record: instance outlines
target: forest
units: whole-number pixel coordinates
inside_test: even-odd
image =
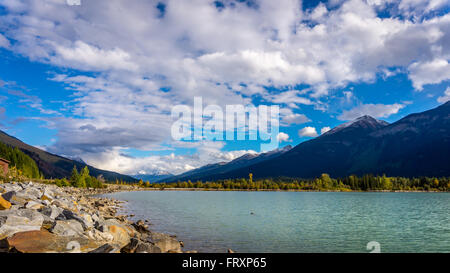
[[[20,177],[22,175],[29,178],[37,178],[35,179],[41,178],[41,174],[37,165],[35,161],[30,157],[16,147],[12,147],[0,142],[0,157],[10,161],[9,167],[11,172],[17,172]],[[0,176],[5,176],[6,174],[1,173]],[[1,169],[0,172],[4,172]]]
[[[39,169],[35,161],[30,157],[16,147],[12,147],[0,142],[0,157],[9,161],[10,161],[8,174],[4,174],[2,168],[0,168],[0,181],[7,181],[11,180],[18,181],[22,181],[30,179],[38,180],[44,183],[53,183],[61,187],[64,186],[70,186],[82,188],[100,188],[105,186],[103,184],[104,180],[101,176],[97,178],[90,175],[88,167],[84,167],[79,173],[75,165],[69,180],[68,178],[59,179],[45,179]]]
[[[327,174],[323,173],[320,177],[313,179],[300,179],[283,177],[275,178],[253,180],[253,174],[249,174],[249,178],[232,179],[222,180],[211,182],[205,182],[199,181],[195,182],[187,181],[165,184],[167,183],[153,183],[141,181],[138,184],[143,187],[157,188],[161,189],[170,188],[192,188],[218,190],[276,190],[321,191],[450,191],[450,177],[425,177],[413,178],[399,177],[375,176],[370,174],[361,176],[352,175],[342,178],[332,178]]]

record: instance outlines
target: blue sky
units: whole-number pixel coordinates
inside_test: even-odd
[[[170,135],[172,105],[192,105],[194,97],[202,96],[205,106],[214,104],[224,107],[231,104],[279,105],[281,110],[280,146],[295,145],[318,135],[323,131],[365,114],[391,122],[413,113],[430,109],[450,99],[450,24],[449,5],[447,1],[382,0],[321,1],[182,1],[126,1],[82,1],[81,6],[68,6],[65,1],[19,1],[1,0],[0,8],[0,129],[30,144],[64,156],[81,158],[91,165],[128,174],[162,171],[178,173],[210,163],[230,160],[249,152],[260,152],[260,141],[208,141],[192,142],[174,141]]]

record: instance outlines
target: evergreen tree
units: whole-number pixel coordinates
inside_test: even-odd
[[[71,185],[75,187],[77,186],[77,181],[78,183],[79,177],[78,171],[75,165],[74,167],[71,174],[70,181]]]
[[[16,147],[12,147],[3,143],[0,143],[0,157],[10,161],[10,167],[14,167],[24,176],[30,178],[40,178],[41,174],[37,165],[35,161],[29,156]]]

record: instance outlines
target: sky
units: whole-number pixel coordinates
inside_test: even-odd
[[[172,107],[177,104],[192,106],[195,97],[202,97],[204,105],[280,105],[280,131],[278,138],[280,146],[295,145],[313,138],[342,123],[366,114],[391,123],[409,114],[434,108],[450,99],[450,3],[445,0],[353,0],[309,1],[287,0],[226,0],[220,1],[198,0],[181,1],[107,0],[81,0],[79,5],[68,5],[78,1],[54,0],[0,0],[0,129],[30,144],[56,154],[80,159],[96,167],[128,174],[168,172],[178,174],[206,164],[231,160],[247,153],[260,153],[260,141],[178,141],[171,138]]]

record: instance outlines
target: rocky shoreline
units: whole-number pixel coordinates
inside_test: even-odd
[[[68,187],[59,187],[55,185],[30,182],[13,182],[0,184],[0,252],[41,253],[182,253],[183,244],[173,236],[148,230],[148,222],[140,220],[135,222],[129,220],[126,215],[116,215],[123,202],[113,199],[96,197],[96,195],[122,191],[134,191],[142,189],[132,186],[110,185],[103,189],[84,189]]]

